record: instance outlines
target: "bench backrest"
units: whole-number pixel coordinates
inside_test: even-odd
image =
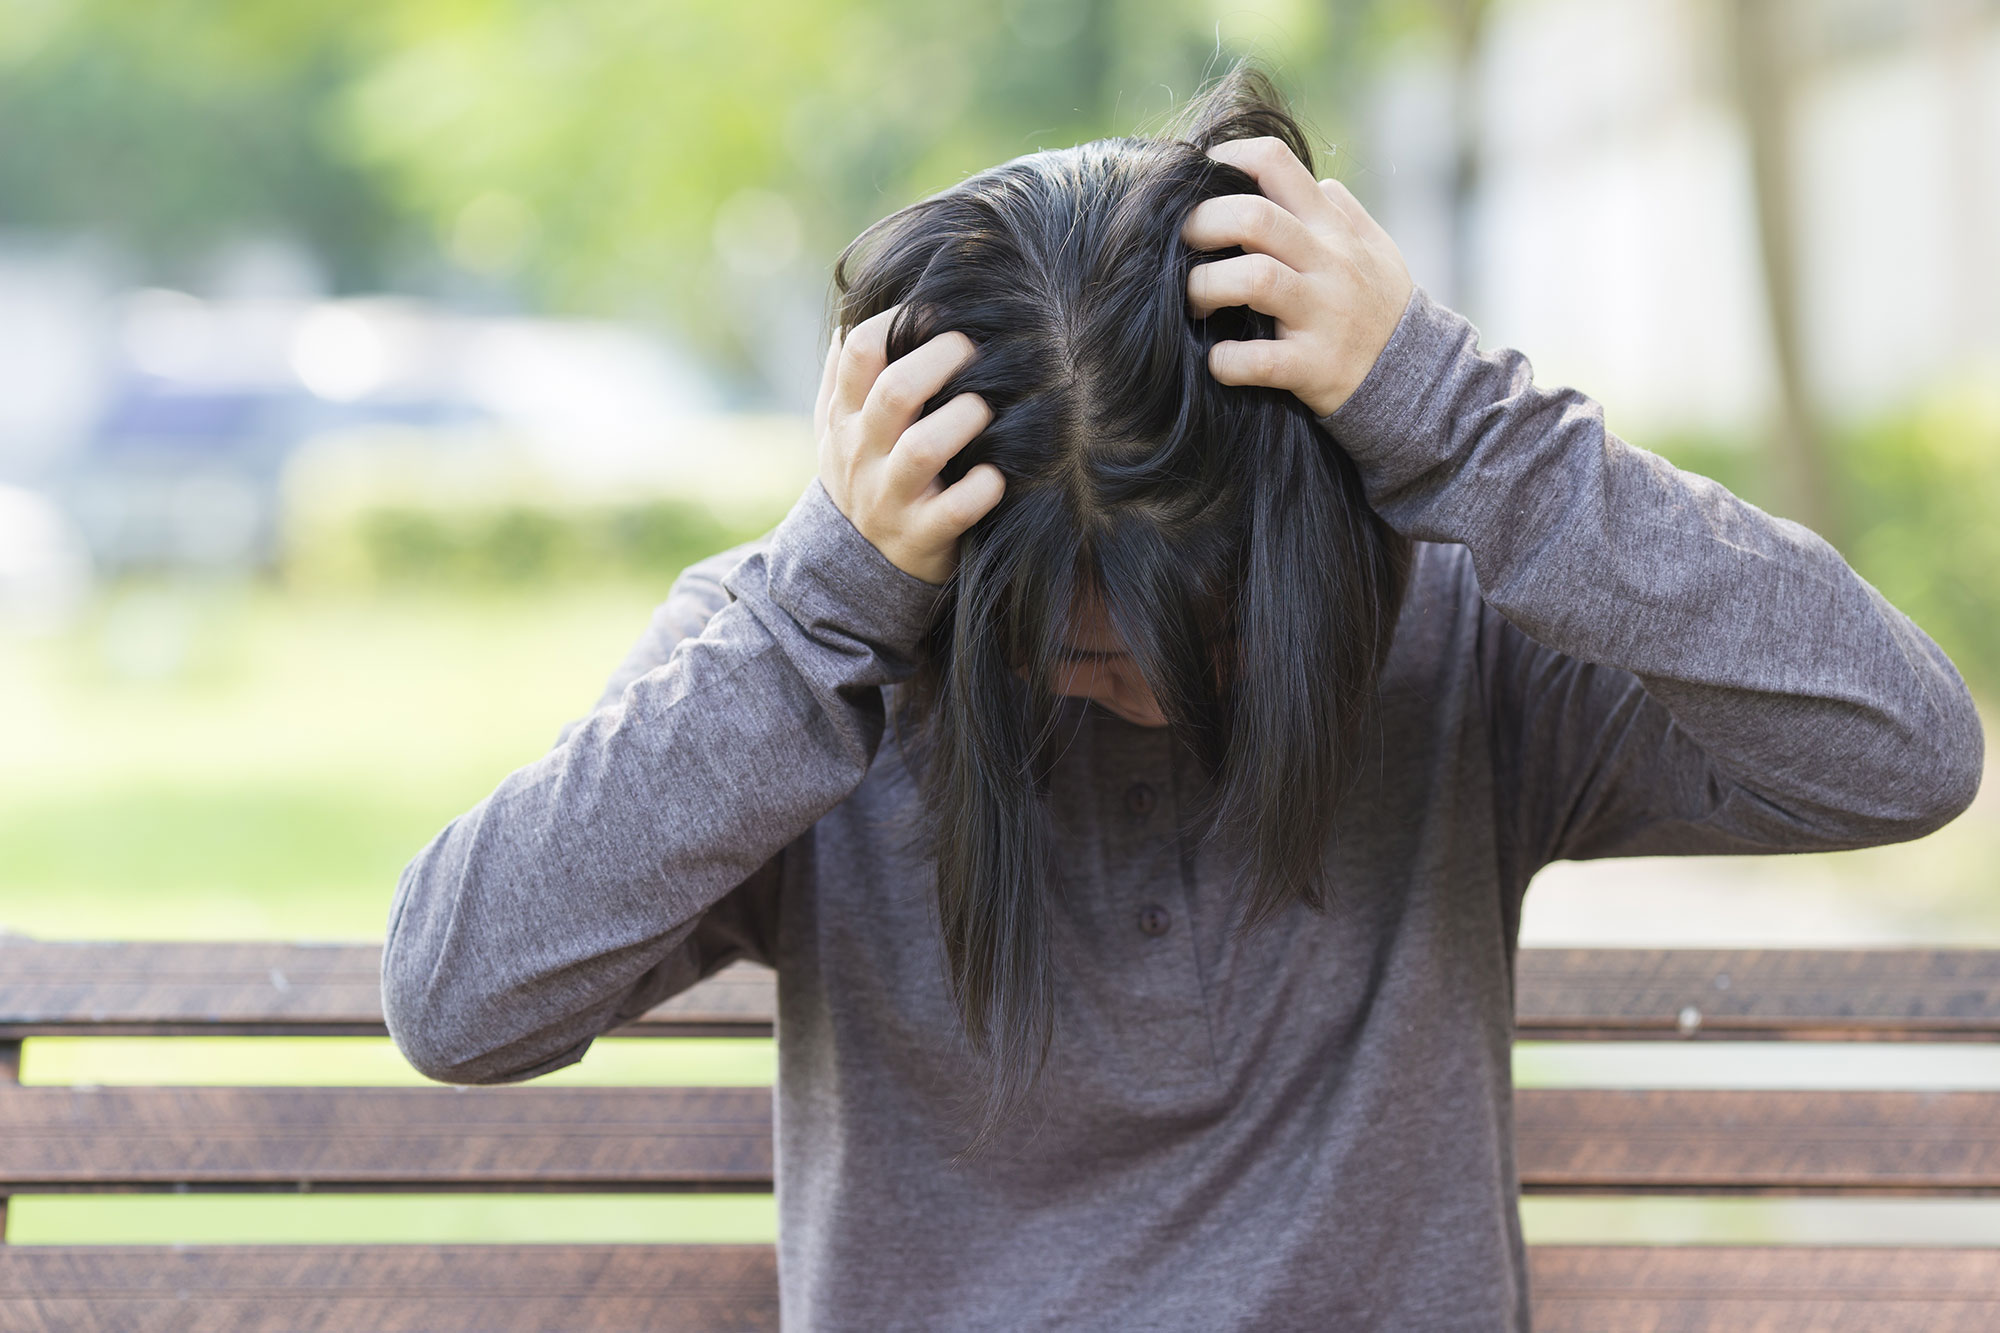
[[[583,1190],[768,1191],[773,1185],[769,1088],[539,1087],[533,1084],[475,1088],[21,1087],[14,1077],[22,1039],[51,1035],[381,1035],[378,946],[263,943],[71,943],[0,935],[0,1221],[7,1193],[157,1190]],[[304,1315],[384,1329],[588,1326],[775,1327],[775,1267],[769,1246],[290,1246],[0,1247],[0,1327],[92,1327],[145,1300],[200,1303],[202,1329],[283,1327]],[[1982,1195],[2000,1188],[2000,1092],[1537,1088],[1517,1092],[1517,1156],[1524,1193]],[[1517,1026],[1522,1039],[1558,1041],[1982,1041],[2000,1036],[2000,952],[1935,950],[1528,950],[1517,964]],[[1537,1246],[1532,1249],[1537,1328],[1808,1327],[1844,1319],[1872,1329],[2000,1327],[2000,1251],[1972,1249]],[[771,1033],[775,979],[765,970],[737,964],[607,1036],[759,1036]]]

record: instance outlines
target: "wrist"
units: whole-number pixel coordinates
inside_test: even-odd
[[[804,624],[831,623],[893,656],[913,659],[934,614],[941,587],[911,574],[888,559],[837,506],[820,478],[815,477],[773,533],[767,556],[772,597]]]
[[[1358,386],[1332,412],[1320,415],[1318,420],[1364,472],[1385,476],[1406,470],[1419,471],[1431,462],[1425,441],[1442,441],[1449,433],[1451,406],[1447,390],[1449,369],[1460,357],[1476,351],[1476,330],[1461,316],[1433,300],[1420,285],[1413,285],[1397,323]]]

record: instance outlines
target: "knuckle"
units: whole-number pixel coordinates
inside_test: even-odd
[[[1276,162],[1290,155],[1290,151],[1283,141],[1275,136],[1265,135],[1254,137],[1247,141],[1246,148],[1259,162],[1266,163]]]
[[[956,451],[948,438],[942,437],[934,431],[913,428],[901,437],[894,452],[901,466],[912,474],[920,474],[926,479],[935,474]]]
[[[968,391],[960,395],[952,401],[976,424],[976,430],[982,430],[993,421],[995,413],[984,397],[976,393]]]
[[[1260,196],[1243,196],[1237,211],[1237,225],[1244,235],[1254,241],[1268,241],[1276,229],[1275,205],[1265,197]]]
[[[923,401],[918,392],[909,382],[907,369],[899,373],[897,367],[903,366],[904,362],[899,362],[885,371],[878,381],[876,391],[881,408],[900,415],[911,414]]]
[[[946,537],[955,537],[971,526],[981,516],[982,510],[975,497],[952,494],[948,494],[942,509],[947,524]]]
[[[863,326],[857,328],[843,344],[841,356],[851,370],[864,370],[882,365],[886,358],[886,339],[881,330],[869,331]]]
[[[896,307],[890,307],[871,316],[852,328],[843,343],[843,351],[859,354],[880,354],[886,347],[888,329]]]
[[[1219,199],[1218,220],[1232,238],[1254,237],[1257,222],[1252,215],[1251,200],[1255,197],[1248,195],[1224,196],[1225,203]]]
[[[1251,290],[1257,297],[1270,297],[1280,294],[1284,287],[1284,266],[1277,260],[1267,255],[1257,254],[1249,257],[1252,262],[1248,268]]]

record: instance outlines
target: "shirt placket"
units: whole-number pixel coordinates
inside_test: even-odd
[[[1105,914],[1101,929],[1117,967],[1120,1022],[1153,1053],[1156,1074],[1165,1081],[1206,1083],[1216,1072],[1209,1011],[1199,960],[1197,904],[1192,868],[1185,864],[1176,831],[1179,817],[1171,735],[1163,728],[1146,730],[1102,719],[1092,748]]]

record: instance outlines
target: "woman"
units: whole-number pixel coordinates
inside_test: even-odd
[[[1523,892],[1536,869],[1559,858],[1848,849],[1921,836],[1955,817],[1976,791],[1984,741],[1966,689],[1945,655],[1814,535],[1614,437],[1583,394],[1538,388],[1519,353],[1477,351],[1475,330],[1413,286],[1394,244],[1337,182],[1314,182],[1309,147],[1264,77],[1241,65],[1195,101],[1174,133],[1027,155],[883,220],[841,256],[840,315],[818,399],[819,475],[774,531],[685,573],[591,715],[422,850],[403,875],[390,916],[382,992],[390,1033],[417,1069],[449,1083],[517,1082],[578,1062],[594,1038],[740,957],[778,970],[778,1252],[785,1324],[804,1328],[1526,1328],[1529,1316],[1511,1131],[1512,964]]]

